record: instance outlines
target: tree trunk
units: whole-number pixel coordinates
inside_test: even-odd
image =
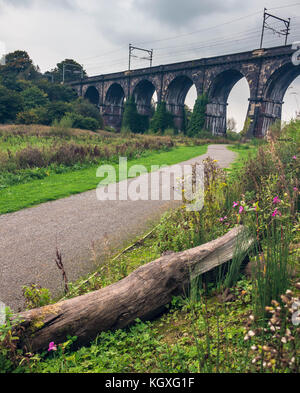
[[[232,259],[235,251],[237,242],[244,251],[250,247],[252,241],[249,237],[244,243],[245,233],[243,226],[238,226],[222,237],[208,243],[189,250],[164,256],[140,267],[128,276],[120,281],[107,287],[91,293],[54,304],[18,314],[22,321],[21,325],[24,330],[20,342],[20,346],[31,352],[35,352],[47,349],[50,342],[61,343],[66,340],[67,335],[77,336],[77,343],[81,345],[87,344],[102,331],[123,328],[133,322],[138,318],[145,320],[158,314],[171,300],[173,296],[182,293],[184,289],[188,287],[191,277],[196,277]]]

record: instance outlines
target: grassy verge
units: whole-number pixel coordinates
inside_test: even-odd
[[[236,160],[232,163],[228,169],[228,171],[232,173],[233,174],[238,172],[249,158],[254,156],[257,153],[259,145],[258,144],[254,144],[250,142],[250,143],[232,145],[228,146],[228,149],[238,154],[238,156]]]
[[[60,174],[53,174],[40,180],[35,180],[24,184],[16,185],[0,190],[0,214],[13,212],[45,202],[62,198],[75,194],[90,190],[95,189],[99,183],[100,179],[96,177],[96,172],[98,165],[91,165],[90,167],[83,169]],[[181,146],[168,151],[158,152],[146,152],[139,158],[133,159],[128,161],[128,167],[135,165],[144,165],[149,172],[152,165],[171,165],[188,160],[199,155],[205,154],[207,150],[207,145],[187,147]],[[118,173],[118,164],[113,163],[113,165]]]

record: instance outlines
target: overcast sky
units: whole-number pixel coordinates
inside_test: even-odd
[[[259,47],[263,9],[264,5],[272,13],[284,18],[291,17],[292,33],[288,42],[300,41],[300,2],[289,0],[267,0],[263,3],[259,0],[244,2],[239,0],[26,0],[0,0],[0,52],[6,48],[7,53],[19,49],[27,51],[35,63],[44,71],[52,69],[59,62],[66,58],[72,58],[83,64],[89,75],[94,75],[128,69],[128,43],[154,50],[154,65],[193,59],[252,49]],[[230,98],[229,114],[234,116],[241,123],[241,103],[248,94],[245,82],[241,81]],[[294,92],[300,93],[299,84],[295,82],[293,91],[289,90],[290,102],[289,107],[294,113],[297,100],[300,106],[300,99]],[[284,39],[276,36],[271,32],[267,32],[264,46],[274,46],[282,44]],[[136,68],[147,66],[146,60],[135,59],[132,66]],[[191,93],[188,98],[189,105],[195,99]],[[276,22],[271,25],[275,28],[283,28]]]

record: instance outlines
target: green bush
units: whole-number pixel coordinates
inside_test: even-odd
[[[187,135],[191,137],[198,136],[202,136],[204,127],[205,125],[206,107],[208,103],[208,99],[206,95],[207,94],[201,94],[196,100],[191,118],[188,126]]]
[[[94,131],[98,130],[100,128],[99,123],[97,120],[91,117],[85,117],[79,114],[73,113],[67,113],[66,118],[70,119],[72,122],[72,126],[73,128],[77,128],[89,130]]]
[[[23,101],[24,109],[27,110],[35,108],[39,106],[43,106],[47,104],[48,100],[48,97],[46,93],[45,93],[37,87],[33,86],[28,88],[21,92],[21,97]]]
[[[50,101],[56,101],[71,102],[75,101],[78,97],[76,91],[75,91],[70,87],[66,85],[62,85],[57,83],[51,83],[48,81],[43,79],[38,81],[37,82],[37,86],[47,94]]]
[[[130,97],[125,104],[123,119],[122,124],[122,129],[125,130],[129,130],[134,133],[144,133],[149,127],[149,121],[148,116],[140,115],[137,111],[136,103],[135,102],[133,97]]]
[[[18,113],[16,117],[16,119],[17,123],[30,125],[28,124],[43,124],[47,123],[47,111],[45,107],[39,107],[27,110]]]
[[[88,101],[81,98],[78,99],[78,100],[73,103],[72,104],[72,112],[73,112],[82,116],[86,118],[92,118],[96,120],[98,124],[97,128],[101,128],[102,129],[104,125],[102,117],[99,110],[96,106],[92,104]]]
[[[174,126],[173,115],[169,112],[167,111],[165,102],[158,102],[156,110],[150,122],[150,130],[156,133],[161,133],[163,134],[166,129],[169,128],[174,128]]]
[[[241,140],[242,135],[239,133],[231,131],[228,130],[226,134],[227,138],[228,139],[232,141],[237,141]]]
[[[10,90],[3,86],[0,86],[0,123],[5,123],[5,122],[14,120],[16,117],[17,113],[23,109],[23,104],[21,96],[17,93],[11,90]]]
[[[50,125],[52,124],[54,120],[61,120],[66,114],[72,110],[71,104],[60,101],[56,101],[58,102],[51,102],[46,105],[46,119],[44,123],[42,123],[46,125]]]

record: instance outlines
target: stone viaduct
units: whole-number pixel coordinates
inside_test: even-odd
[[[248,136],[263,137],[271,124],[281,118],[283,99],[286,91],[290,84],[300,73],[300,66],[291,61],[295,51],[290,44],[288,45],[239,53],[152,67],[91,77],[71,84],[78,94],[86,98],[99,107],[106,125],[117,128],[121,126],[124,102],[128,97],[133,96],[139,113],[150,116],[151,112],[151,100],[156,90],[158,101],[165,101],[168,109],[173,115],[176,127],[180,129],[182,124],[184,103],[187,94],[192,85],[195,85],[198,95],[206,92],[209,102],[206,109],[206,129],[215,134],[226,134],[226,111],[228,97],[233,86],[241,79],[245,77],[248,83],[250,92],[247,120]]]

